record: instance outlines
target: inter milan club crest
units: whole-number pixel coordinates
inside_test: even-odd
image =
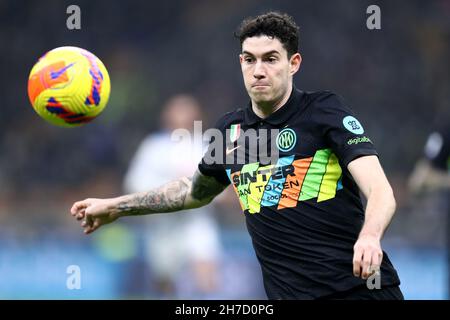
[[[283,152],[287,152],[293,149],[296,143],[297,139],[295,131],[289,128],[285,128],[287,129],[284,129],[280,132],[279,133],[277,137],[277,146],[279,150]]]
[[[233,144],[239,138],[240,134],[240,124],[232,124],[230,128],[230,140]]]

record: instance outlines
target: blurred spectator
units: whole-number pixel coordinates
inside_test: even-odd
[[[430,134],[425,145],[424,151],[424,155],[417,163],[408,181],[408,186],[413,195],[417,195],[423,191],[436,194],[437,200],[433,205],[441,199],[444,202],[442,218],[446,212],[447,216],[443,218],[447,221],[446,228],[447,272],[447,298],[450,294],[450,199],[450,137],[450,122],[447,122],[444,126],[440,126],[439,129]]]
[[[450,122],[447,125],[436,131],[430,134],[426,143],[424,150],[424,156],[417,163],[413,172],[410,177],[408,182],[410,190],[416,194],[422,190],[434,191],[449,188],[450,188]]]
[[[184,212],[151,216],[148,220],[146,242],[148,264],[154,277],[154,282],[156,293],[164,298],[209,298],[218,288],[218,268],[221,249],[218,228],[210,206],[191,212]],[[192,132],[194,121],[201,119],[201,111],[198,103],[193,97],[186,95],[179,95],[170,99],[163,108],[161,121],[164,129],[159,133],[151,134],[145,138],[139,147],[131,163],[124,182],[124,188],[127,193],[145,191],[163,184],[178,177],[192,175],[202,155],[202,145],[194,145],[195,139],[176,142],[170,137],[173,130],[181,128],[186,129]]]

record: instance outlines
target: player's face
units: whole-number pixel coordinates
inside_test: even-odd
[[[248,93],[253,102],[259,105],[275,104],[283,99],[292,85],[292,76],[298,71],[301,61],[301,57],[299,53],[293,54],[289,60],[286,50],[278,39],[269,37],[263,36],[250,37],[244,40],[242,47],[242,52],[240,55],[240,60],[245,86]]]

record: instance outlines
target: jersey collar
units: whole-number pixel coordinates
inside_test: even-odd
[[[291,94],[287,102],[275,112],[268,116],[267,118],[263,119],[257,116],[254,112],[251,105],[251,100],[245,110],[245,121],[247,125],[252,125],[258,122],[265,122],[277,126],[282,124],[292,117],[295,112],[299,110],[300,106],[300,103],[302,99],[303,93],[302,91],[293,86]]]

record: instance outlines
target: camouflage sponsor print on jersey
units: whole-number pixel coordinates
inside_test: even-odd
[[[335,197],[337,190],[343,189],[341,181],[342,171],[336,156],[330,149],[317,150],[313,157],[298,159],[294,160],[294,155],[280,158],[275,165],[261,166],[258,162],[244,165],[240,171],[231,173],[230,168],[227,171],[228,176],[239,198],[242,209],[247,210],[251,213],[259,213],[262,207],[277,206],[277,209],[282,209],[296,207],[299,202],[317,198],[317,202],[325,201]]]

